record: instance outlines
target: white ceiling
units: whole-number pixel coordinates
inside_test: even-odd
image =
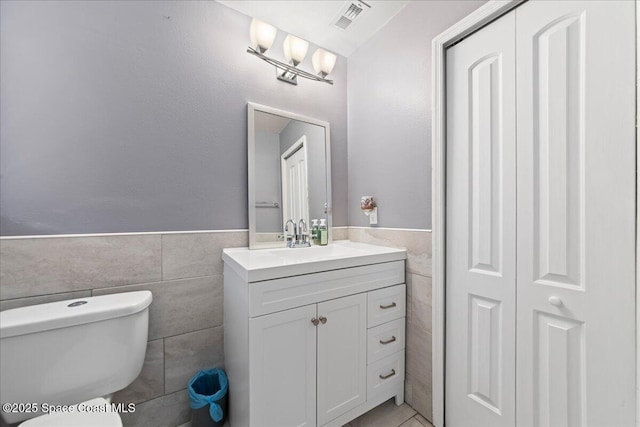
[[[338,17],[340,13],[350,1],[293,0],[288,1],[278,0],[247,1],[243,0],[216,0],[221,3],[246,15],[260,19],[273,25],[284,32],[298,36],[326,49],[347,57],[379,30],[409,2],[408,0],[382,1],[364,0],[373,7],[364,11],[349,27],[346,31],[337,28],[332,25]],[[247,39],[249,29],[247,27]]]

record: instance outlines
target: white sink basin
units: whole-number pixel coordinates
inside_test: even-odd
[[[250,250],[246,248],[229,248],[223,250],[223,260],[244,279],[249,282],[253,282],[277,278],[364,265],[401,260],[407,258],[405,249],[399,249],[346,241],[338,241],[326,246],[316,246],[308,248],[291,248]]]
[[[367,252],[357,248],[354,244],[347,246],[337,243],[325,246],[315,246],[307,248],[285,248],[266,250],[272,255],[283,259],[286,263],[311,262],[319,261],[339,257],[347,257],[366,254]]]

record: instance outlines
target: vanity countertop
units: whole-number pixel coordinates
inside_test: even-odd
[[[406,250],[381,246],[346,241],[336,241],[326,246],[315,246],[308,248],[286,248],[251,250],[247,248],[228,248],[223,250],[223,260],[243,279],[248,282],[254,282],[331,270],[402,260],[406,259]]]

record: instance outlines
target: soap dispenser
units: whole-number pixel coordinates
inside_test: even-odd
[[[320,243],[319,229],[318,220],[316,219],[312,219],[312,228],[311,233],[313,245],[319,245]]]
[[[320,245],[325,247],[328,243],[328,229],[326,223],[326,219],[320,219],[319,232],[320,236]]]

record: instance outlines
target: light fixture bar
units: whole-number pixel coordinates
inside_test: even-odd
[[[318,76],[297,68],[293,66],[271,58],[258,51],[250,46],[247,48],[247,52],[280,69],[284,70],[285,73],[290,73],[296,76],[299,76],[311,80],[327,83],[333,85],[333,80],[328,79]],[[290,83],[296,84],[290,81],[284,80]]]

